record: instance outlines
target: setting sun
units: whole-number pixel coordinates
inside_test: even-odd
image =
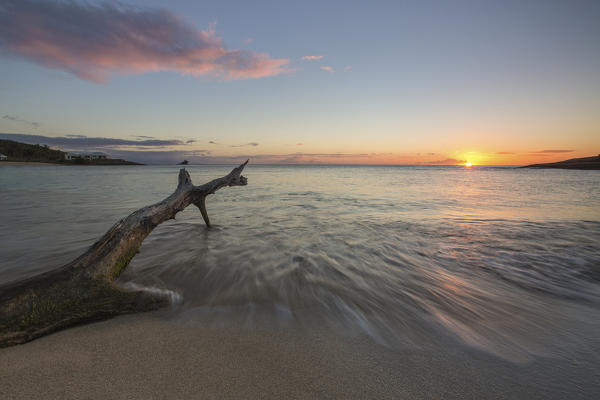
[[[468,161],[464,164],[466,167],[471,167],[472,165],[472,163]]]

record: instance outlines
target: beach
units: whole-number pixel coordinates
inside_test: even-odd
[[[358,398],[585,399],[599,397],[600,337],[598,274],[600,228],[598,177],[594,171],[545,170],[484,167],[247,166],[248,186],[221,190],[206,202],[213,226],[207,229],[198,210],[189,207],[154,229],[115,284],[127,290],[142,290],[168,297],[172,303],[154,312],[125,316],[64,330],[21,345],[0,349],[0,384],[4,398]],[[0,283],[16,282],[59,267],[77,258],[121,218],[170,194],[178,181],[179,166],[37,168],[28,166],[9,168],[0,177],[2,222],[15,229],[0,232],[2,256]],[[198,184],[230,172],[231,166],[187,166],[192,181]]]
[[[164,319],[164,311],[123,317],[66,330],[25,344],[0,350],[0,384],[5,399],[52,398],[72,399],[133,398],[275,398],[298,399],[313,398],[444,399],[574,399],[597,398],[600,394],[598,369],[591,368],[586,363],[552,359],[543,359],[521,364],[512,363],[469,348],[452,346],[426,349],[392,349],[376,344],[363,336],[346,336],[337,334],[323,327],[306,332],[301,328],[291,326],[274,329],[268,326],[248,328],[243,322],[216,326],[207,321],[185,321]]]
[[[0,399],[600,399],[600,79],[600,1],[391,1],[381,2],[303,1],[298,2],[93,0],[0,0],[0,62],[2,71],[0,129]]]

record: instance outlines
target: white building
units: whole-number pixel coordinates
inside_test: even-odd
[[[107,155],[101,152],[94,152],[90,154],[90,156],[92,160],[97,159],[107,159]]]
[[[2,154],[0,154],[0,161],[8,160],[7,159],[8,157],[6,155]]]
[[[65,160],[83,159],[88,160],[92,160],[107,159],[108,157],[105,153],[99,152],[95,152],[89,153],[85,152],[79,153],[71,152],[69,152],[65,154]]]

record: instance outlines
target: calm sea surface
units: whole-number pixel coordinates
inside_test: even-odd
[[[527,360],[536,357],[575,357],[579,354],[596,354],[600,346],[600,171],[532,170],[492,167],[259,166],[250,165],[244,170],[250,185],[224,189],[209,197],[206,204],[214,227],[207,230],[196,207],[191,207],[158,228],[150,235],[118,283],[127,287],[143,287],[172,294],[173,302],[170,318],[192,319],[195,314],[215,314],[223,324],[230,312],[250,319],[258,313],[271,315],[276,323],[320,321],[348,333],[363,333],[388,346],[427,346],[446,338],[513,360]],[[106,167],[0,166],[0,283],[21,279],[62,265],[79,255],[118,220],[138,208],[162,200],[176,188],[177,166]],[[196,185],[227,173],[231,166],[188,166]]]

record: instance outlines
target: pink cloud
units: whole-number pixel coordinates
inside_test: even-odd
[[[95,82],[106,82],[110,73],[135,74],[156,71],[174,71],[182,74],[195,76],[206,75],[227,80],[261,78],[288,72],[289,59],[274,59],[263,53],[226,49],[212,24],[207,30],[199,30],[186,23],[181,17],[165,10],[155,9],[129,8],[106,3],[98,5],[51,0],[42,2],[30,0],[6,0],[0,9],[0,47],[12,54],[53,69],[60,69],[83,79]]]
[[[348,71],[348,70],[352,69],[352,66],[349,65],[344,67],[344,71]]]
[[[321,66],[320,69],[326,71],[330,72],[331,73],[335,72],[333,68],[330,66]]]
[[[323,58],[325,56],[319,55],[313,55],[311,56],[304,56],[300,59],[305,60],[309,60],[307,61],[314,60],[319,60]]]

